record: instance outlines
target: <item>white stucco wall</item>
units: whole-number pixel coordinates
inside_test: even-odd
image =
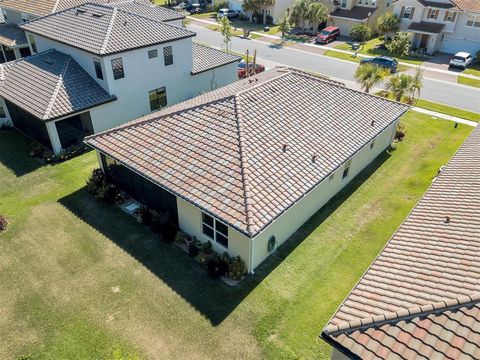
[[[251,272],[270,255],[268,251],[268,240],[274,235],[276,239],[277,247],[281,245],[324,205],[390,145],[398,122],[396,122],[382,132],[375,140],[374,146],[371,150],[369,143],[352,158],[348,178],[342,179],[344,166],[339,167],[331,180],[327,178],[314,189],[279,217],[258,235],[253,240],[229,226],[229,252],[233,255],[241,255]],[[190,203],[177,198],[179,224],[181,229],[203,241],[208,239],[202,232],[201,210]],[[221,252],[226,250],[221,246],[216,244],[216,251]]]
[[[480,28],[466,26],[468,13],[457,13],[457,17],[455,22],[455,26],[452,34],[445,34],[443,41],[442,40],[440,51],[454,54],[461,51],[465,51],[470,53],[475,57],[476,52],[480,50]]]

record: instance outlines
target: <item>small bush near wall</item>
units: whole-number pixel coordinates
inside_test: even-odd
[[[119,190],[116,185],[109,182],[101,169],[95,169],[90,177],[87,181],[86,186],[87,191],[91,194],[97,199],[111,204],[118,203],[124,200],[121,195]]]
[[[5,217],[1,215],[0,216],[0,232],[5,231],[7,228],[8,222],[6,218],[7,217]]]
[[[166,212],[159,211],[151,209],[146,206],[141,206],[135,213],[139,216],[141,222],[148,226],[155,232],[161,235],[162,240],[168,242],[174,242],[177,231],[177,228],[173,221],[170,213]]]
[[[55,154],[50,150],[44,146],[36,142],[32,142],[31,145],[30,156],[42,158],[47,164],[51,164],[58,163],[69,160],[90,150],[92,150],[86,145],[74,145],[62,150],[59,154]]]
[[[404,138],[406,134],[405,130],[405,126],[401,123],[400,122],[396,130],[395,137],[394,141],[402,141]]]
[[[0,125],[0,132],[4,132],[12,129],[13,128],[10,124],[6,123],[4,123]]]

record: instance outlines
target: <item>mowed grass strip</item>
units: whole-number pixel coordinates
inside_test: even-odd
[[[84,191],[84,183],[92,169],[97,167],[95,153],[89,153],[56,166],[45,166],[28,156],[28,141],[15,131],[0,133],[0,212],[10,219],[10,228],[0,235],[0,358],[30,357],[36,359],[94,358],[99,359],[174,358],[293,359],[328,358],[331,349],[317,335],[385,243],[429,186],[439,167],[447,162],[472,129],[461,124],[456,130],[451,122],[434,120],[427,116],[411,112],[403,118],[407,134],[405,140],[395,146],[395,150],[384,154],[326,206],[317,213],[284,245],[237,288],[228,288],[220,282],[210,279],[204,270],[174,246],[160,243],[155,235],[116,208],[98,203]]]

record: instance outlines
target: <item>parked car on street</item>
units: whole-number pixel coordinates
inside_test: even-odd
[[[473,59],[473,58],[470,53],[464,52],[459,52],[450,60],[449,65],[449,67],[455,67],[465,69],[472,63]]]
[[[337,39],[340,35],[340,29],[337,27],[331,26],[324,29],[319,33],[317,35],[316,42],[319,43],[328,43]]]
[[[393,58],[384,56],[376,56],[378,57],[369,58],[365,58],[360,61],[360,64],[370,64],[384,68],[389,70],[392,74],[396,73],[398,64],[397,60]]]
[[[217,18],[220,18],[225,16],[229,18],[234,18],[239,16],[239,12],[225,8],[221,9],[220,9],[217,14]]]
[[[247,75],[252,75],[260,73],[265,71],[265,66],[260,64],[255,64],[255,69],[253,63],[249,63],[248,66],[249,71],[247,71],[247,65],[246,61],[243,60],[239,62],[238,67],[238,77],[241,79],[247,77]]]

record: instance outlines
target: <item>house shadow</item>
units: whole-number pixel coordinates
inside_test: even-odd
[[[0,163],[9,169],[18,177],[28,174],[45,165],[42,159],[29,156],[32,140],[14,128],[0,131]]]
[[[215,326],[220,325],[244,299],[312,232],[321,224],[352,194],[389,158],[390,154],[386,151],[382,154],[362,172],[345,188],[332,199],[319,211],[315,214],[292,236],[255,270],[255,274],[249,276],[237,286],[232,288],[217,279],[210,278],[206,270],[198,264],[183,251],[173,244],[167,244],[160,241],[158,237],[146,227],[140,224],[132,217],[123,212],[119,208],[96,201],[88,194],[85,187],[59,200],[62,205],[90,226],[101,233],[144,266],[160,280],[166,284],[196,309]]]

